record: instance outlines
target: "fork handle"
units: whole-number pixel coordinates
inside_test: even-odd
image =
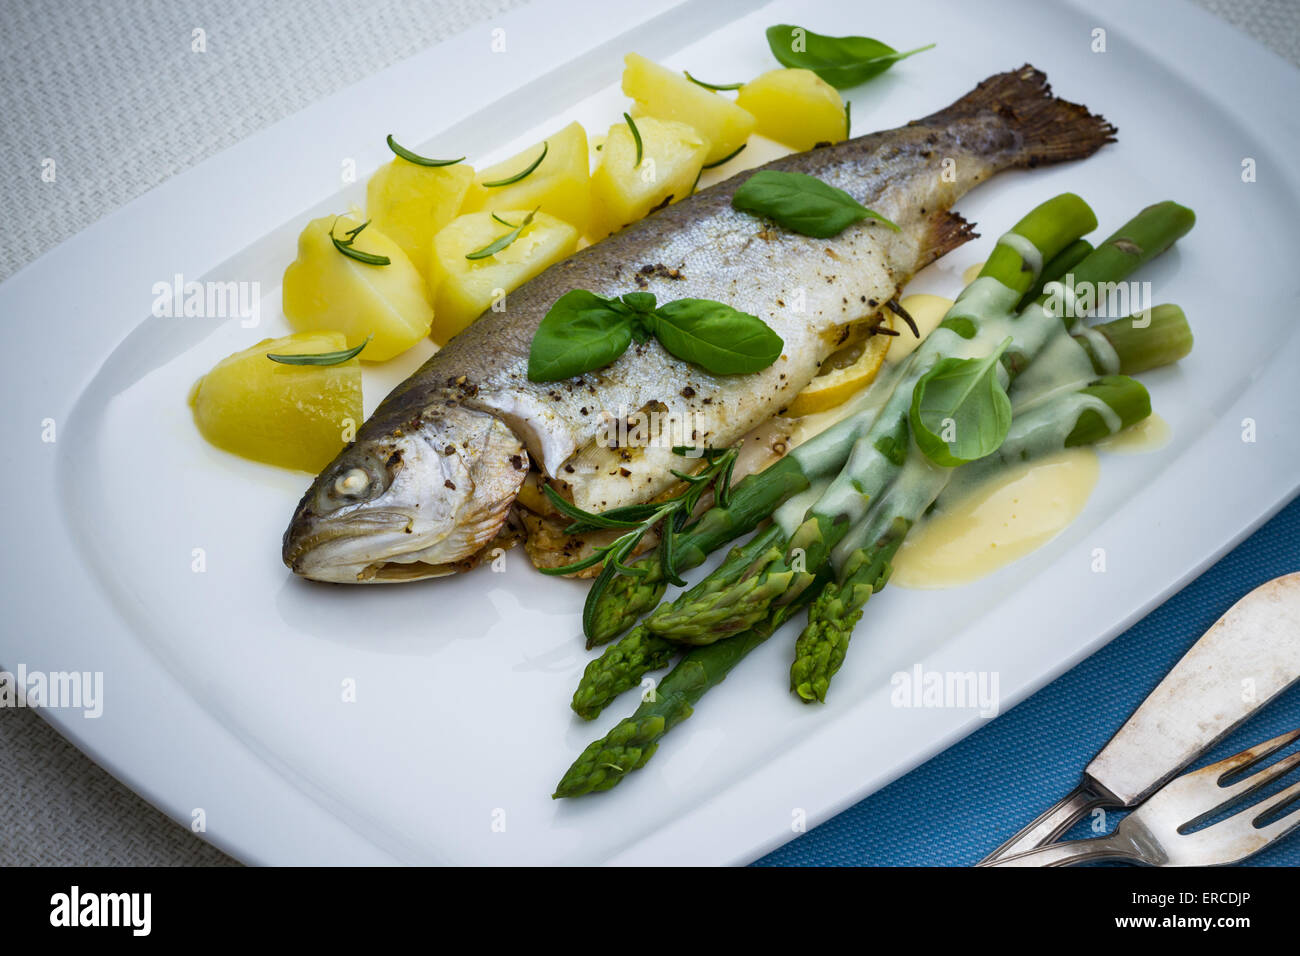
[[[1125,860],[1131,862],[1146,862],[1131,841],[1116,833],[1100,837],[1052,844],[998,859],[990,863],[981,863],[982,866],[1001,867],[1056,867],[1103,860]]]
[[[1094,808],[1113,805],[1113,801],[1090,787],[1086,779],[1063,799],[1001,845],[976,865],[983,866],[994,865],[998,860],[1034,849],[1049,843],[1059,836]]]

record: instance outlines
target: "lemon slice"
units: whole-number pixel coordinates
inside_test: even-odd
[[[842,404],[874,380],[888,353],[892,337],[884,334],[873,334],[859,342],[845,346],[830,356],[812,382],[796,395],[785,413],[789,417],[799,417],[825,411]],[[881,325],[892,329],[892,315],[881,320]]]

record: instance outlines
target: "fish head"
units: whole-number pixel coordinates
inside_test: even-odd
[[[411,415],[387,416],[400,422],[386,426],[375,419],[323,470],[301,500],[284,535],[282,554],[285,564],[298,575],[317,580],[343,583],[403,581],[449,574],[472,567],[501,529],[529,468],[526,450],[508,427],[492,416],[452,402],[440,402]]]

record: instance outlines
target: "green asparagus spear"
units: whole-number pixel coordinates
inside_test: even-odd
[[[975,483],[1002,467],[1065,448],[1092,444],[1147,417],[1151,410],[1148,392],[1138,381],[1124,376],[1106,376],[1068,395],[1056,395],[1017,418],[1001,447],[994,454],[956,469],[938,468],[915,451],[901,477],[870,511],[864,529],[847,537],[831,558],[840,569],[839,581],[828,585],[810,608],[809,622],[797,642],[790,687],[804,702],[824,701],[829,683],[843,662],[852,633],[867,600],[887,582],[892,558],[912,526],[924,514],[955,474],[964,474]]]
[[[608,648],[597,658],[588,663],[571,703],[572,710],[585,720],[592,720],[611,702],[622,693],[638,685],[647,673],[666,667],[681,650],[682,646],[650,633],[642,626],[637,626]]]
[[[572,700],[572,709],[585,719],[593,719],[615,697],[639,683],[645,673],[665,666],[680,649],[679,645],[650,633],[643,627],[636,627],[599,657],[588,664]],[[773,525],[758,534],[743,546],[735,548],[711,578],[718,587],[735,581],[758,555],[783,541],[781,528]]]
[[[1097,325],[1075,336],[1088,351],[1095,364],[1102,356],[1094,336],[1100,335],[1118,359],[1118,373],[1129,375],[1135,374],[1176,361],[1189,353],[1193,344],[1193,336],[1182,309],[1176,305],[1164,304],[1155,306],[1146,313]]]
[[[1068,273],[1093,251],[1094,247],[1086,239],[1079,239],[1072,243],[1045,264],[1041,274],[1036,282],[1022,297],[1017,306],[1017,311],[1022,310],[1041,295],[1046,284],[1063,279]]]
[[[772,610],[765,619],[749,630],[720,641],[690,650],[659,684],[652,699],[643,701],[632,716],[621,721],[604,737],[588,746],[564,775],[552,795],[556,798],[573,797],[614,787],[630,772],[644,766],[656,750],[662,737],[677,724],[692,714],[694,705],[710,689],[720,683],[742,658],[765,641],[802,605],[793,603]]]

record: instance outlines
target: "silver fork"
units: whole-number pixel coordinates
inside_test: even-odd
[[[1120,821],[1115,831],[1107,836],[1052,844],[982,865],[1034,867],[1070,865],[1085,862],[1116,859],[1155,866],[1197,866],[1230,864],[1244,860],[1300,826],[1300,805],[1263,827],[1255,825],[1260,818],[1300,797],[1300,781],[1194,833],[1183,832],[1235,804],[1245,803],[1257,791],[1300,765],[1300,750],[1254,773],[1246,774],[1249,769],[1300,738],[1298,729],[1250,748],[1207,767],[1173,779]]]

